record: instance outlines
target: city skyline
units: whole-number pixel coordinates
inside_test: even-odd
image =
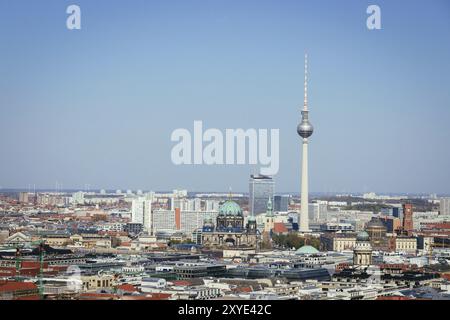
[[[2,112],[0,127],[2,155],[0,173],[2,189],[21,188],[53,189],[56,181],[69,189],[83,188],[87,183],[94,189],[170,190],[180,188],[196,191],[247,191],[248,177],[259,169],[250,165],[216,166],[174,166],[170,160],[170,132],[177,128],[191,127],[194,120],[202,119],[207,127],[224,128],[280,128],[280,172],[275,177],[275,193],[298,192],[301,153],[295,128],[299,120],[303,93],[303,54],[307,51],[313,73],[309,80],[314,126],[319,129],[310,140],[310,193],[323,192],[350,193],[354,192],[448,194],[450,151],[445,147],[448,134],[450,67],[446,60],[450,54],[450,44],[443,39],[450,28],[448,2],[436,1],[434,6],[425,6],[426,2],[377,1],[382,11],[382,29],[370,31],[365,26],[367,2],[352,1],[344,6],[326,1],[324,7],[307,2],[299,3],[289,1],[278,7],[273,1],[223,4],[202,2],[165,4],[137,1],[129,8],[120,8],[116,3],[77,1],[83,12],[82,30],[74,31],[65,30],[65,4],[17,2],[0,5],[0,36],[6,40],[2,45],[2,71],[0,105]]]

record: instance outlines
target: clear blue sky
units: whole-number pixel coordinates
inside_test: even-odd
[[[35,184],[39,188],[53,188],[56,180],[66,188],[119,188],[164,190],[178,188],[202,191],[215,190],[248,191],[248,175],[256,170],[250,166],[174,166],[170,159],[170,133],[177,128],[192,128],[194,120],[203,120],[205,128],[280,128],[280,170],[276,178],[276,191],[300,191],[300,140],[296,133],[303,96],[303,54],[308,51],[310,64],[310,118],[316,130],[310,141],[310,191],[327,191],[426,192],[449,193],[450,186],[450,1],[276,1],[258,0],[108,1],[62,0],[42,1],[0,0],[0,7],[0,186],[4,188],[25,187]],[[82,31],[66,30],[66,6],[77,3],[82,9]],[[370,3],[381,6],[382,30],[370,31],[366,28],[366,8]]]

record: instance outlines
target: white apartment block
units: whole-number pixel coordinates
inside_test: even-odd
[[[140,197],[133,199],[132,203],[131,216],[132,223],[142,223],[144,232],[152,233],[152,200],[145,197]]]
[[[450,215],[450,198],[441,198],[440,201],[440,210],[439,208],[440,215],[446,215],[446,216]]]

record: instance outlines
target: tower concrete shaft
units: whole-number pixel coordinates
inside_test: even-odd
[[[304,138],[302,146],[302,165],[301,188],[301,208],[299,224],[299,232],[310,232],[309,225],[309,210],[308,197],[309,193],[308,186],[308,138]]]

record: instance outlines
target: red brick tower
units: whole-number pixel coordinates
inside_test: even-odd
[[[403,231],[408,234],[411,234],[414,228],[413,225],[413,208],[412,204],[403,204]]]

